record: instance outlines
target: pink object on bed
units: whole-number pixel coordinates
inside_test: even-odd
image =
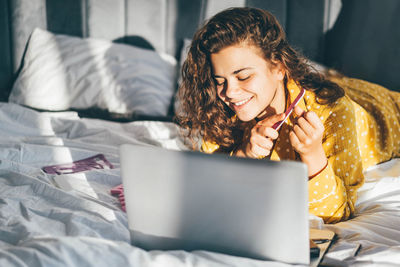
[[[121,205],[121,209],[126,212],[125,201],[124,193],[123,189],[123,185],[122,184],[115,187],[113,187],[110,191],[112,195],[117,195]]]
[[[69,163],[46,166],[42,167],[43,171],[49,174],[61,175],[62,174],[69,174],[81,172],[90,170],[99,169],[113,169],[114,167],[105,157],[103,154],[98,154],[91,157]]]

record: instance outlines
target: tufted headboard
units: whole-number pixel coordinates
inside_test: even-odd
[[[276,15],[285,29],[291,44],[312,60],[337,68],[346,74],[377,82],[395,90],[400,90],[400,45],[400,16],[400,0],[343,0],[304,0],[0,0],[0,101],[6,101],[11,87],[21,63],[26,44],[33,29],[37,27],[53,32],[83,37],[103,38],[150,48],[179,57],[184,38],[191,38],[194,32],[203,21],[219,11],[232,6],[249,6],[267,9]]]

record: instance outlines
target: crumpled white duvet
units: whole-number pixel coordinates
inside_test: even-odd
[[[0,266],[184,266],[290,266],[284,263],[261,261],[202,251],[187,252],[183,251],[146,251],[130,245],[126,214],[121,211],[118,200],[109,193],[110,188],[121,183],[118,151],[119,145],[126,143],[155,145],[178,150],[187,149],[187,144],[180,136],[178,128],[173,123],[142,121],[127,123],[118,123],[93,119],[81,119],[73,112],[40,113],[14,104],[0,103]],[[400,266],[400,161],[393,160],[367,172],[367,181],[360,191],[356,209],[356,217],[350,220],[333,225],[320,225],[336,232],[338,239],[331,247],[322,264],[332,266]],[[92,156],[101,152],[117,168],[109,170],[94,170],[83,173],[59,176],[45,174],[40,168],[46,165],[70,162]]]
[[[355,218],[348,221],[338,223],[334,225],[323,226],[336,232],[339,238],[329,251],[325,257],[323,263],[327,265],[336,266],[400,266],[400,159],[392,159],[391,161],[375,166],[366,171],[366,183],[360,188],[356,205],[356,209]]]

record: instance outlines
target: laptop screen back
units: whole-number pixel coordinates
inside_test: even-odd
[[[224,155],[212,155],[196,152],[182,152],[147,146],[123,145],[121,149],[121,167],[129,225],[133,245],[149,250],[155,249],[166,250],[184,249],[188,251],[202,249],[234,255],[266,260],[276,260],[290,263],[309,264],[309,249],[307,171],[304,164],[296,162],[279,162],[232,157]]]

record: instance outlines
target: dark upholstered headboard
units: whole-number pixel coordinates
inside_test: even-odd
[[[0,100],[6,101],[14,79],[21,62],[28,38],[35,26],[54,32],[77,36],[102,38],[145,46],[151,46],[156,49],[178,57],[183,38],[191,38],[196,29],[203,21],[222,9],[234,6],[250,6],[263,8],[269,10],[276,15],[284,27],[291,44],[311,59],[336,68],[345,74],[379,83],[400,92],[400,15],[400,1],[395,0],[226,0],[0,0]]]

